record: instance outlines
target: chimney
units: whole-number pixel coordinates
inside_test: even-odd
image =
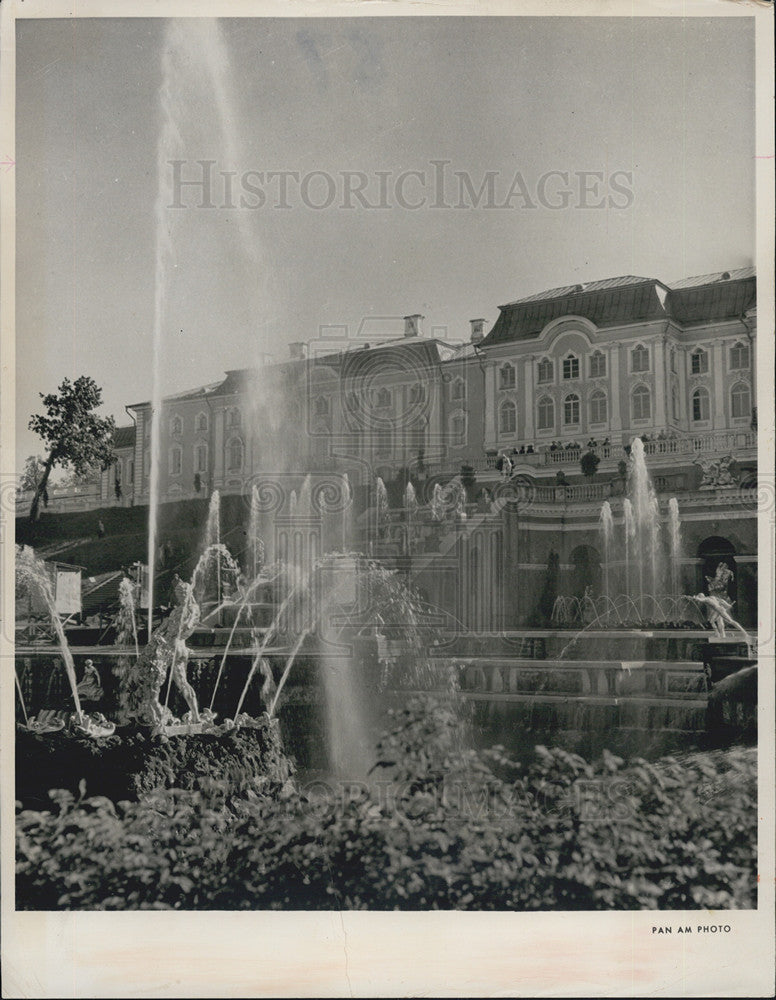
[[[405,337],[416,337],[421,336],[421,321],[425,318],[419,314],[414,314],[404,317],[404,325],[405,323],[404,334]]]
[[[305,356],[305,350],[306,346],[305,342],[292,342],[289,344],[290,358],[293,360],[303,360]]]
[[[470,320],[471,333],[470,342],[475,345],[480,343],[484,337],[484,331],[485,319],[481,318]]]

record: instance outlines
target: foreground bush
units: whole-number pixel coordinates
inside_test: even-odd
[[[521,769],[498,750],[483,752],[462,747],[460,720],[453,711],[426,701],[395,717],[393,732],[383,740],[372,785],[317,789],[318,795],[286,786],[270,795],[249,791],[237,802],[224,782],[195,790],[159,789],[139,802],[116,804],[105,798],[78,799],[68,792],[54,792],[55,810],[43,812],[22,811],[17,818],[17,907],[30,909],[155,908],[213,909],[330,908],[379,909],[547,909],[738,908],[755,906],[756,752],[741,748],[626,765],[610,754],[594,767],[572,753],[539,748],[532,764]]]

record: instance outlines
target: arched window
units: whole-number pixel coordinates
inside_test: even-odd
[[[537,425],[539,430],[545,430],[552,429],[555,423],[554,412],[554,401],[549,396],[544,396],[539,399],[538,404],[538,418]]]
[[[679,415],[680,411],[679,402],[679,396],[677,387],[674,383],[671,388],[672,412],[674,422],[680,419]]]
[[[515,384],[515,369],[513,365],[506,363],[500,369],[500,380],[499,384],[501,389],[507,389],[514,388]]]
[[[500,419],[499,426],[501,434],[512,433],[516,432],[516,408],[513,402],[507,401],[500,406]]]
[[[648,387],[642,384],[637,386],[633,391],[632,396],[632,416],[634,420],[645,420],[650,418],[651,414],[651,395]]]
[[[387,407],[391,405],[392,401],[392,393],[387,388],[383,387],[378,390],[376,400],[377,405],[383,407]]]
[[[635,373],[649,371],[650,364],[649,349],[642,344],[638,344],[631,352],[631,370]]]
[[[702,348],[698,348],[691,353],[691,374],[703,374],[708,372],[709,365],[708,352]]]
[[[171,434],[174,435],[180,435],[182,432],[182,420],[180,416],[176,415],[172,417],[170,424]]]
[[[128,479],[129,483],[134,483],[134,460],[130,460],[128,464]]]
[[[670,369],[672,373],[677,373],[676,360],[676,351],[674,347],[671,347],[669,356],[670,362]]]
[[[697,387],[692,394],[692,418],[694,422],[709,421],[710,402],[708,390],[704,387]]]
[[[168,471],[170,476],[176,476],[181,474],[182,466],[182,448],[178,445],[174,445],[169,449],[168,458]]]
[[[580,421],[580,400],[578,394],[572,393],[567,396],[564,401],[564,425],[577,425]]]
[[[607,367],[606,362],[606,355],[597,349],[590,357],[590,377],[602,377],[606,376]]]
[[[452,398],[456,400],[463,400],[466,396],[466,384],[463,378],[456,378],[453,383],[452,388]]]
[[[195,445],[194,454],[194,471],[198,473],[203,473],[207,471],[208,465],[208,447],[206,443],[199,443]]]
[[[742,342],[738,342],[730,348],[730,370],[747,370],[750,366],[750,357],[749,346]]]
[[[201,433],[207,433],[209,424],[208,419],[208,414],[202,412],[197,415],[196,426],[197,431]]]
[[[749,417],[751,414],[751,394],[749,386],[745,383],[739,382],[734,384],[731,390],[731,415],[735,418]]]
[[[315,402],[315,415],[319,417],[329,415],[329,402],[328,398],[324,396],[319,396]]]
[[[243,465],[243,442],[238,438],[233,438],[228,442],[227,455],[227,465],[228,471],[232,472],[241,470]]]
[[[579,358],[571,353],[563,359],[563,379],[566,380],[579,378]]]
[[[553,361],[548,358],[544,358],[539,361],[537,368],[538,383],[549,383],[553,381],[554,373],[554,368]]]
[[[601,390],[597,390],[590,396],[590,420],[591,424],[602,424],[607,422],[607,398],[605,393]]]
[[[227,424],[228,428],[237,428],[241,426],[241,414],[239,408],[232,408],[228,411]]]

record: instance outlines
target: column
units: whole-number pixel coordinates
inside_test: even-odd
[[[535,409],[534,392],[535,362],[535,355],[531,355],[525,359],[524,368],[524,381],[525,385],[524,400],[525,418],[523,424],[524,431],[523,436],[528,443],[532,443],[535,434],[534,425],[534,413]]]
[[[490,361],[485,373],[485,442],[486,446],[496,447],[498,439],[498,429],[497,424],[498,418],[496,402],[496,364]]]
[[[713,343],[713,391],[712,395],[713,417],[713,426],[715,430],[724,428],[726,424],[725,409],[724,370],[724,352],[722,339],[718,338]]]
[[[680,404],[679,423],[681,428],[687,430],[688,412],[687,389],[688,374],[687,371],[687,352],[684,346],[680,347],[676,346],[679,389],[679,400]]]
[[[655,398],[654,421],[656,428],[663,429],[666,425],[666,402],[665,351],[665,336],[657,339],[654,344],[655,350]]]
[[[224,442],[225,420],[226,414],[224,408],[222,407],[214,411],[214,445],[213,468],[213,488],[218,488],[223,485],[224,475]]]
[[[610,348],[608,355],[610,398],[609,403],[609,417],[612,434],[621,433],[622,425],[620,409],[620,348],[618,343]]]

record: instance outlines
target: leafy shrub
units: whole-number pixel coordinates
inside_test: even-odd
[[[755,901],[756,751],[744,747],[627,765],[609,753],[596,766],[567,751],[537,747],[535,759],[522,769],[497,748],[480,752],[469,747],[466,729],[453,703],[423,699],[394,716],[392,730],[382,739],[372,785],[355,785],[321,797],[285,786],[265,795],[249,789],[237,800],[223,781],[191,791],[159,789],[139,802],[115,804],[106,798],[81,798],[55,791],[53,812],[20,812],[17,827],[17,906],[28,909],[184,908],[189,909],[485,909],[494,910],[707,908],[752,907]]]

